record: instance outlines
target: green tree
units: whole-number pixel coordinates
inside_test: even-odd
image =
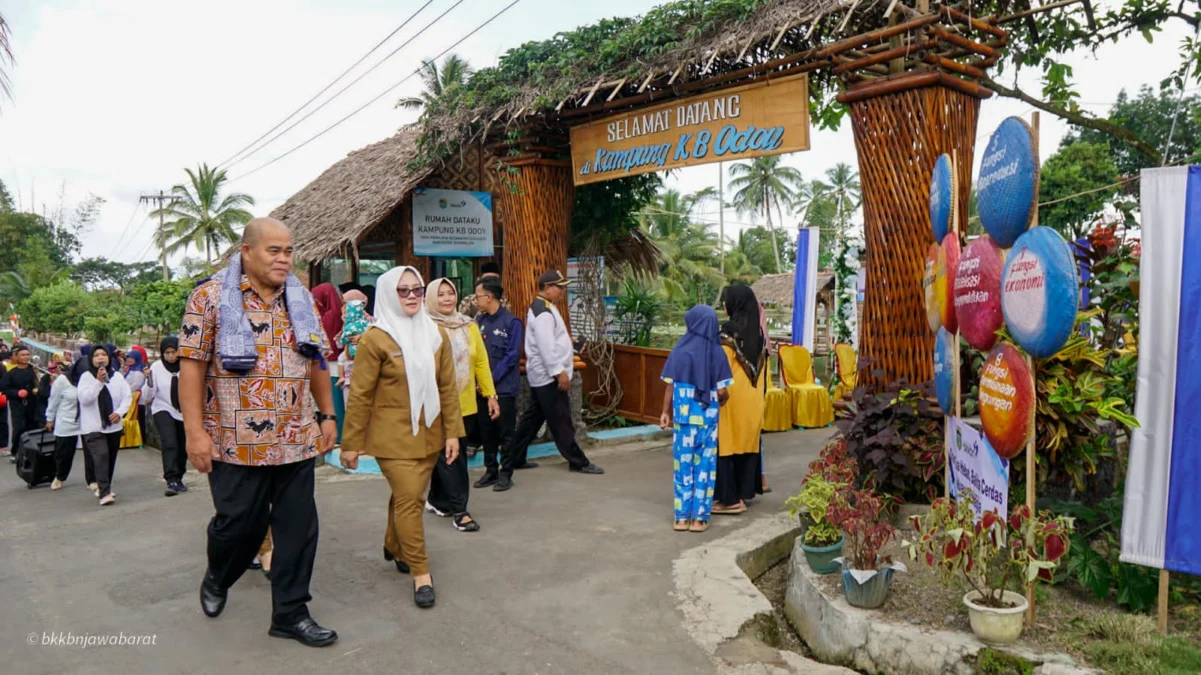
[[[852,212],[859,208],[861,201],[861,187],[858,173],[849,165],[841,162],[826,171],[827,182],[814,182],[814,190],[819,193],[827,195],[834,200],[836,207],[836,217],[839,223],[845,223]]]
[[[735,191],[731,202],[740,214],[764,215],[771,236],[775,258],[775,270],[778,274],[783,269],[772,214],[774,208],[783,224],[783,208],[793,209],[797,191],[805,182],[800,172],[793,168],[782,165],[780,155],[757,157],[746,163],[735,163],[730,168],[730,188]]]
[[[222,184],[227,180],[226,171],[208,167],[202,163],[195,172],[185,168],[190,185],[176,184],[171,191],[173,199],[161,208],[151,212],[150,217],[162,216],[168,220],[162,232],[156,234],[157,244],[169,254],[194,246],[205,251],[207,263],[211,266],[214,249],[220,250],[221,245],[235,243],[239,236],[238,229],[252,219],[252,214],[243,207],[254,205],[254,199],[247,194],[233,193],[222,196]]]
[[[1103,144],[1078,142],[1063,147],[1044,164],[1041,171],[1039,194],[1040,205],[1039,214],[1040,223],[1055,229],[1070,241],[1087,233],[1096,217],[1117,194],[1116,186],[1097,191],[1098,187],[1111,186],[1117,179],[1117,170],[1108,146]]]
[[[12,198],[5,185],[1,179],[0,181],[0,213],[10,213],[13,209],[13,203]]]
[[[761,270],[772,268],[774,263],[774,251],[772,243],[771,232],[762,227],[753,227],[740,232],[738,237],[737,250],[743,254],[750,265]],[[790,271],[795,268],[796,248],[796,240],[786,239],[781,246],[781,254],[784,259],[784,271]]]
[[[87,317],[96,307],[96,296],[89,293],[79,284],[69,281],[61,281],[56,283],[34,290],[16,306],[24,325],[33,330],[75,335],[83,331]]]
[[[130,295],[129,301],[133,315],[137,315],[139,324],[154,327],[160,338],[163,333],[169,334],[177,330],[182,323],[186,303],[193,286],[189,279],[168,281],[160,280],[153,280],[137,285]]]
[[[90,290],[107,289],[120,290],[153,280],[159,276],[159,267],[157,262],[122,263],[99,257],[91,257],[83,260],[76,264],[71,272],[71,278],[81,283]]]
[[[819,248],[819,269],[826,269],[831,265],[844,231],[838,219],[838,208],[835,199],[829,194],[818,190],[805,209],[802,222],[805,227],[817,227],[820,231]],[[817,181],[813,183],[823,185]]]
[[[1161,89],[1158,93],[1149,86],[1142,86],[1136,98],[1132,98],[1123,89],[1108,113],[1108,120],[1131,131],[1164,153],[1164,160],[1177,161],[1201,154],[1201,97],[1194,95],[1182,97],[1179,91]],[[1157,166],[1148,156],[1109,134],[1086,128],[1076,128],[1061,141],[1061,148],[1078,143],[1105,144],[1108,148],[1119,176],[1136,176],[1141,169]]]
[[[686,304],[705,301],[711,290],[720,288],[726,279],[719,268],[720,243],[716,234],[708,225],[692,222],[690,214],[697,201],[699,193],[682,197],[677,190],[665,190],[652,202],[644,207],[639,216],[641,228],[650,235],[663,254],[665,260],[659,275],[670,299]]]
[[[441,68],[433,60],[422,60],[421,76],[423,91],[417,96],[404,98],[398,101],[395,107],[410,110],[422,111],[436,100],[454,88],[461,86],[469,79],[473,72],[467,61],[453,52],[444,58]]]

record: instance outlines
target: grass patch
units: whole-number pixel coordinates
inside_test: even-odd
[[[1085,651],[1092,664],[1109,672],[1131,675],[1181,675],[1201,672],[1201,648],[1181,638],[1153,636],[1144,644],[1098,642],[1085,647]]]
[[[989,648],[985,648],[979,651],[976,656],[976,671],[985,675],[1032,675],[1036,664],[1019,657],[1011,655]]]

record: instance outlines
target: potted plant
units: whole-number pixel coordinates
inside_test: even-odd
[[[887,597],[894,571],[906,571],[903,564],[895,563],[887,556],[883,556],[879,553],[895,534],[895,529],[889,520],[884,501],[871,491],[844,491],[826,513],[826,518],[844,532],[846,555],[838,561],[841,565],[844,594],[849,604],[856,607],[874,609],[882,606]]]
[[[912,560],[924,560],[928,566],[938,568],[944,584],[959,575],[973,588],[964,597],[973,631],[981,640],[993,644],[1008,644],[1017,640],[1022,631],[1027,603],[1023,592],[1039,580],[1050,582],[1058,562],[1068,551],[1073,519],[1044,511],[1035,515],[1027,505],[1015,507],[1007,521],[995,511],[983,512],[977,520],[975,511],[976,499],[968,492],[958,502],[944,498],[936,499],[929,514],[911,519],[919,539],[914,542],[903,542]]]
[[[827,511],[836,498],[839,490],[845,487],[845,484],[831,482],[819,473],[811,473],[806,478],[799,493],[787,499],[785,505],[790,514],[795,517],[803,511],[808,515],[802,519],[803,532],[800,542],[811,570],[818,574],[829,574],[838,570],[838,563],[832,561],[841,555],[843,544],[842,533],[827,520]],[[806,517],[809,522],[807,528],[804,523]]]

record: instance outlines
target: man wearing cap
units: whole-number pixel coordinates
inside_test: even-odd
[[[570,471],[598,475],[604,473],[603,469],[590,462],[575,440],[575,433],[571,417],[569,393],[573,370],[573,346],[563,318],[554,303],[562,299],[570,282],[559,271],[550,270],[538,278],[539,294],[527,313],[525,346],[527,378],[531,389],[531,399],[512,437],[512,451],[504,454],[512,458],[514,467],[524,466],[528,447],[546,421],[559,452],[568,462]]]

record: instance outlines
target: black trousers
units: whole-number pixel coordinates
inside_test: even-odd
[[[8,447],[15,456],[17,448],[8,446],[9,438],[9,408],[7,404],[0,408],[0,447]]]
[[[182,480],[187,468],[186,441],[183,422],[175,419],[167,411],[160,411],[152,416],[161,441],[161,450],[164,479],[169,483]]]
[[[279,624],[291,624],[309,617],[307,604],[311,599],[309,591],[318,540],[318,517],[314,494],[314,458],[296,463],[256,467],[214,461],[208,480],[216,513],[208,526],[208,573],[220,588],[227,589],[236,583],[256,556],[270,526],[274,547],[271,569],[273,610],[272,621]]]
[[[9,443],[10,452],[15,454],[20,446],[21,436],[27,431],[34,429],[36,425],[34,418],[35,407],[31,404],[18,401],[14,402],[10,400],[8,407],[11,414],[11,423],[10,427],[11,439]]]
[[[108,434],[96,432],[84,435],[83,440],[85,453],[91,454],[94,465],[95,477],[100,489],[100,498],[110,494],[121,437],[124,432],[118,431]]]
[[[557,384],[553,382],[539,387],[531,387],[531,396],[529,405],[523,414],[513,435],[511,455],[514,468],[521,466],[527,462],[528,447],[535,438],[543,423],[547,423],[552,436],[559,452],[569,463],[572,468],[579,469],[587,466],[590,462],[575,440],[575,433],[571,418],[569,393],[559,391]]]
[[[456,514],[466,513],[469,496],[470,484],[467,465],[466,448],[466,437],[460,439],[460,453],[453,464],[447,464],[445,453],[439,453],[437,462],[432,473],[427,501],[441,512]],[[484,412],[464,417],[465,428],[469,429],[474,426],[479,417],[487,417],[485,405]]]
[[[60,481],[66,481],[72,468],[79,438],[78,436],[60,437],[55,436],[55,452],[56,478]],[[84,471],[90,476],[92,471]],[[85,470],[90,468],[90,462],[89,466],[85,466]],[[86,481],[90,484],[91,480]],[[86,449],[85,456],[87,456]]]
[[[512,454],[514,447],[511,441],[516,425],[516,397],[498,397],[500,416],[495,420],[491,419],[487,413],[487,399],[478,397],[479,411],[477,421],[483,446],[485,470],[490,475],[504,474],[511,476],[513,471],[513,459]]]

